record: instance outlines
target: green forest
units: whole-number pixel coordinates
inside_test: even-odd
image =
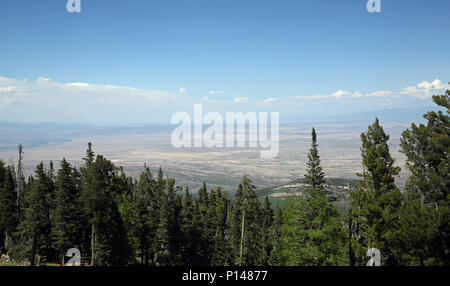
[[[104,156],[95,153],[92,144],[88,145],[83,165],[78,168],[63,159],[56,168],[51,161],[47,167],[41,162],[35,169],[34,175],[24,178],[22,162],[22,146],[19,144],[19,159],[16,166],[0,162],[0,248],[3,265],[6,260],[17,265],[60,265],[68,249],[77,248],[81,251],[83,265],[104,266],[145,265],[151,266],[365,266],[369,258],[365,255],[370,247],[381,251],[381,264],[385,266],[406,265],[450,265],[450,172],[449,168],[450,134],[450,90],[432,97],[441,111],[431,111],[424,115],[425,124],[412,125],[402,133],[400,148],[407,160],[406,166],[409,176],[404,190],[400,190],[394,180],[400,171],[388,147],[389,138],[377,118],[361,136],[361,149],[362,167],[357,185],[349,191],[349,208],[339,208],[332,204],[324,187],[326,175],[321,166],[317,134],[313,128],[304,179],[308,186],[304,196],[292,196],[284,206],[272,205],[267,195],[260,200],[257,187],[251,183],[251,175],[244,175],[233,197],[220,188],[211,189],[205,184],[197,191],[176,185],[175,179],[164,175],[163,170],[152,171],[145,166],[138,180],[126,175],[122,167],[116,166]]]

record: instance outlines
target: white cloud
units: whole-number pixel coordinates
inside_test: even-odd
[[[224,91],[219,90],[217,91],[211,90],[210,92],[209,90],[209,95],[215,95],[224,94]]]
[[[408,95],[416,97],[422,99],[430,98],[432,95],[440,93],[445,90],[450,88],[450,84],[443,84],[440,79],[436,79],[431,82],[425,81],[421,82],[415,86],[409,86],[403,89],[399,92],[399,94],[404,95]]]
[[[254,102],[256,103],[254,104],[261,105],[270,105],[274,103],[280,102],[282,101],[278,98],[272,97],[271,98],[267,98],[261,101]]]
[[[219,101],[217,100],[213,100],[209,98],[206,96],[204,96],[201,100],[201,102],[210,103],[219,103]]]
[[[0,87],[0,92],[4,92],[7,93],[5,92],[10,92],[14,90],[16,88],[13,86],[7,86],[3,87]]]
[[[156,122],[167,121],[171,113],[180,110],[188,110],[194,101],[191,97],[166,91],[137,89],[132,87],[109,85],[103,85],[79,82],[70,82],[66,83],[54,81],[50,79],[42,77],[32,81],[0,77],[0,120],[17,121],[29,121],[34,122],[39,121],[72,122]]]
[[[40,82],[50,82],[51,80],[51,79],[43,77],[38,77],[37,81]]]
[[[424,81],[418,84],[417,87],[420,88],[427,90],[432,89],[441,89],[445,87],[439,79],[436,79],[432,82],[430,82]]]
[[[352,98],[358,98],[363,96],[363,94],[357,91],[358,92],[356,92],[352,94],[351,95]]]
[[[311,96],[297,96],[291,97],[297,99],[329,99],[336,98],[334,99],[355,98],[373,97],[384,98],[392,97],[409,96],[424,99],[430,98],[432,95],[437,94],[443,93],[446,89],[450,89],[450,84],[443,84],[440,79],[436,79],[430,82],[426,81],[421,82],[415,86],[409,86],[399,90],[385,90],[375,91],[364,94],[358,91],[354,92],[339,90],[331,94],[319,94]]]
[[[69,86],[84,87],[89,87],[89,84],[87,83],[75,82],[71,82],[66,84]]]
[[[365,95],[368,97],[387,97],[393,94],[393,92],[392,91],[388,91],[384,90],[386,91],[380,91],[372,92]]]
[[[341,98],[342,96],[351,95],[351,93],[346,91],[340,90],[336,91],[335,93],[331,94],[331,96],[337,98]]]
[[[450,85],[442,83],[438,78],[432,81],[422,81],[415,85],[396,90],[386,90],[382,89],[364,93],[342,89],[326,94],[318,94],[310,96],[303,96],[255,98],[244,97],[238,94],[232,98],[214,97],[215,94],[221,94],[221,91],[210,91],[208,96],[194,98],[189,95],[185,87],[180,88],[177,92],[158,90],[148,90],[125,86],[79,82],[59,82],[43,77],[33,80],[0,77],[0,120],[40,122],[44,121],[65,122],[89,122],[106,123],[127,122],[131,123],[142,122],[170,122],[170,117],[174,112],[181,111],[192,112],[193,103],[204,103],[211,110],[221,112],[233,111],[237,109],[252,111],[265,108],[269,109],[276,105],[280,112],[291,112],[297,115],[299,111],[298,106],[304,106],[305,111],[317,108],[324,112],[342,110],[347,110],[351,108],[369,108],[396,106],[400,104],[423,105],[423,100],[428,98],[435,94],[442,94],[446,89],[450,89]]]
[[[353,97],[361,97],[362,95],[359,91],[352,93],[347,91],[341,90],[339,90],[331,94],[318,94],[311,96],[294,96],[294,98],[299,99],[309,99],[307,100],[316,99],[333,99],[331,98],[339,99],[344,98],[348,96]]]
[[[249,99],[246,97],[237,97],[233,99],[233,102],[236,103],[245,103],[249,102]]]
[[[263,103],[273,103],[278,101],[280,99],[276,98],[268,98],[264,100],[263,99]]]

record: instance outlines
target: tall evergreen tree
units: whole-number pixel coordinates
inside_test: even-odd
[[[182,218],[181,230],[183,235],[183,240],[181,249],[182,255],[182,261],[183,265],[188,266],[194,266],[203,265],[204,263],[199,255],[201,250],[202,244],[199,240],[201,236],[200,219],[198,204],[189,191],[189,188],[185,188],[185,194],[183,199]]]
[[[3,187],[5,178],[6,169],[2,160],[0,160],[0,203],[3,204],[5,204],[1,202],[2,198],[1,195],[1,191]],[[4,235],[4,230],[1,223],[0,224],[0,253],[3,253],[4,249],[4,239],[5,239]],[[3,207],[1,206],[0,206],[1,209]]]
[[[256,193],[256,187],[247,175],[244,175],[241,182],[242,190],[240,200],[235,207],[240,205],[241,211],[241,217],[234,220],[241,226],[239,250],[239,255],[236,259],[236,264],[241,265],[250,265],[254,266],[262,264],[263,251],[262,250],[262,245],[261,212],[261,204]]]
[[[274,266],[280,266],[282,263],[282,237],[281,228],[283,224],[283,216],[281,208],[278,205],[275,209],[274,214],[274,221],[272,231],[272,247],[271,252],[269,258],[269,265]]]
[[[274,213],[271,204],[267,195],[264,198],[262,209],[262,251],[263,249],[262,258],[262,264],[267,266],[270,262],[270,259],[274,245],[275,239],[276,239],[274,231]]]
[[[181,259],[178,244],[178,240],[177,236],[180,232],[177,214],[179,210],[176,196],[175,185],[175,180],[167,177],[164,192],[161,198],[160,219],[159,227],[157,231],[158,249],[156,261],[158,265],[165,266],[178,265]]]
[[[450,157],[449,153],[450,139],[450,102],[450,90],[447,90],[445,95],[433,96],[433,101],[440,106],[447,109],[446,114],[441,111],[436,112],[434,111],[429,112],[423,116],[427,121],[426,125],[424,124],[417,125],[413,123],[410,129],[403,132],[401,140],[402,151],[407,157],[407,161],[406,165],[411,174],[407,183],[407,189],[410,195],[416,195],[426,206],[431,204],[436,206],[449,204],[450,186]]]
[[[411,173],[406,183],[407,201],[400,211],[409,215],[401,217],[402,223],[397,232],[399,246],[409,245],[407,249],[402,247],[402,254],[409,256],[404,263],[411,264],[439,264],[450,265],[450,169],[450,89],[443,95],[433,96],[433,101],[439,106],[446,109],[446,115],[442,110],[437,112],[431,111],[424,115],[428,123],[417,125],[412,123],[411,128],[403,132],[401,139],[401,150],[407,157],[406,167]]]
[[[210,218],[209,224],[210,234],[212,237],[212,244],[210,248],[211,256],[210,265],[218,266],[231,265],[233,262],[233,258],[231,248],[231,244],[229,232],[229,214],[228,214],[230,202],[226,194],[222,191],[221,187],[217,187],[215,191],[211,191],[210,197],[208,217]]]
[[[351,192],[352,209],[353,233],[355,254],[359,259],[359,264],[364,264],[366,251],[369,247],[374,247],[380,250],[383,255],[382,264],[387,265],[396,264],[399,258],[392,243],[391,236],[393,231],[397,228],[398,216],[397,210],[401,206],[402,200],[402,195],[395,183],[395,177],[400,171],[399,167],[394,166],[394,160],[390,154],[388,144],[389,136],[384,131],[377,118],[373,124],[369,126],[367,132],[361,134],[362,147],[361,150],[363,162],[363,173],[358,175],[362,177],[358,190]]]
[[[307,156],[308,161],[306,162],[307,167],[305,176],[306,182],[309,186],[308,190],[313,193],[320,191],[324,191],[324,187],[325,179],[324,180],[325,175],[320,164],[320,157],[318,152],[318,148],[317,137],[315,129],[313,127],[312,132],[312,142],[311,147]]]
[[[149,261],[153,263],[153,259],[157,246],[155,234],[159,224],[159,194],[157,188],[156,183],[150,170],[146,165],[145,170],[141,173],[137,188],[136,201],[135,232],[138,242],[138,247],[141,257],[141,263],[148,265]]]
[[[284,223],[282,227],[284,246],[284,263],[291,265],[309,265],[313,266],[328,265],[341,265],[343,257],[343,244],[345,239],[345,235],[339,220],[339,217],[336,209],[327,199],[324,188],[324,174],[321,169],[317,145],[317,140],[314,128],[312,134],[312,146],[308,155],[307,172],[306,178],[308,183],[306,197],[300,197],[292,198],[290,203],[287,209]]]
[[[233,252],[234,261],[238,261],[240,254],[240,247],[242,227],[242,213],[243,197],[244,197],[242,184],[239,184],[238,188],[235,194],[232,206],[231,215],[230,214],[231,219],[230,228],[231,241]]]
[[[83,223],[81,220],[82,212],[82,208],[80,204],[80,189],[78,177],[73,167],[64,158],[60,164],[60,168],[57,173],[55,195],[54,226],[53,230],[54,242],[54,247],[61,255],[65,255],[66,251],[71,248],[79,248],[84,254],[84,250],[82,246],[82,231],[81,227]]]
[[[18,220],[21,221],[24,219],[24,210],[27,206],[26,205],[25,199],[27,186],[26,186],[24,173],[23,172],[23,147],[20,143],[18,146],[18,162],[16,176],[16,186],[18,213]]]
[[[26,195],[25,200],[26,208],[24,214],[24,219],[21,223],[19,228],[22,242],[25,246],[22,250],[23,251],[22,255],[28,256],[31,265],[34,265],[36,261],[35,259],[36,255],[42,256],[42,261],[52,261],[57,255],[52,247],[50,211],[51,202],[48,201],[51,192],[53,192],[52,185],[42,162],[36,167],[35,174],[35,178],[32,184],[31,189]]]
[[[211,198],[208,194],[206,183],[204,182],[202,186],[197,193],[197,198],[199,213],[199,219],[200,217],[199,225],[201,232],[200,240],[201,244],[200,252],[197,254],[201,257],[202,265],[211,265],[213,242],[213,238],[214,232],[211,228],[211,224],[213,223],[212,211],[210,201]]]
[[[17,196],[15,187],[15,183],[13,171],[11,167],[4,168],[4,163],[0,160],[0,244],[0,252],[10,252],[13,246],[15,232],[19,223],[18,219]]]
[[[120,196],[121,187],[114,184],[121,180],[117,176],[116,169],[112,162],[98,154],[94,162],[91,144],[89,144],[85,161],[85,165],[82,169],[83,178],[82,183],[82,199],[89,222],[91,225],[91,265],[123,265],[127,263],[130,256],[130,247],[128,243],[127,232],[118,208],[118,204],[117,200]]]

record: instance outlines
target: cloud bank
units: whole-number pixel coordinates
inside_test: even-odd
[[[200,95],[196,97],[187,93],[187,87],[182,87],[175,91],[153,90],[138,89],[133,87],[77,82],[58,82],[41,76],[35,80],[19,79],[0,77],[0,120],[9,121],[32,122],[83,122],[103,124],[108,123],[162,123],[169,124],[171,115],[175,112],[182,111],[192,112],[194,103],[203,103],[208,110],[221,112],[232,111],[278,111],[282,115],[311,114],[324,115],[341,114],[364,110],[370,110],[394,107],[431,105],[431,95],[444,93],[450,86],[437,79],[430,81],[423,81],[415,85],[406,87],[396,90],[381,90],[365,93],[340,89],[329,94],[294,96],[279,94],[266,98],[238,95],[231,97],[214,95],[223,95],[224,91],[208,91],[208,96]]]

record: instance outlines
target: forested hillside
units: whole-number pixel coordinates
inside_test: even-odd
[[[380,249],[382,265],[450,265],[450,172],[449,168],[450,130],[450,90],[444,95],[433,97],[434,102],[447,110],[425,114],[426,124],[414,125],[404,131],[401,140],[402,151],[407,157],[407,168],[411,174],[403,192],[399,189],[394,180],[400,170],[390,153],[388,145],[389,138],[377,118],[361,136],[361,154],[363,166],[358,181],[327,179],[320,162],[318,137],[313,127],[311,147],[306,159],[307,166],[304,177],[291,184],[301,188],[301,196],[291,195],[283,205],[272,204],[269,198],[275,194],[274,189],[258,191],[252,183],[250,175],[244,174],[234,196],[230,196],[220,188],[209,189],[206,184],[194,191],[176,184],[176,180],[164,175],[163,170],[151,170],[145,166],[139,178],[135,180],[105,157],[95,153],[92,144],[88,144],[83,166],[77,169],[64,159],[56,166],[52,163],[45,167],[43,163],[37,165],[33,176],[25,178],[22,167],[22,146],[19,146],[19,160],[16,167],[0,161],[0,250],[4,255],[1,263],[20,264],[59,264],[67,249],[74,248],[80,249],[83,265],[134,265],[161,266],[184,265],[304,265],[312,266],[333,265],[366,265],[366,251],[373,247]],[[348,199],[348,208],[342,208],[332,202],[344,198]],[[281,192],[287,192],[291,189],[285,185]]]

